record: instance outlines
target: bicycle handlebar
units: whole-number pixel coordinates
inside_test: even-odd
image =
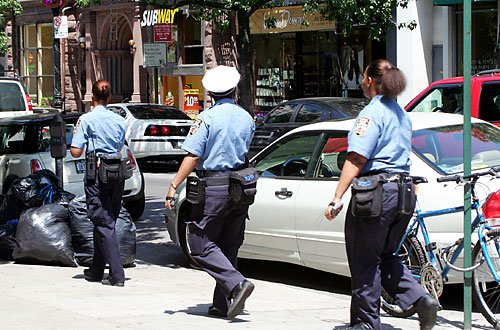
[[[500,166],[495,166],[486,170],[478,171],[466,176],[457,174],[455,175],[444,176],[437,178],[437,182],[456,182],[457,184],[461,182],[472,181],[478,180],[476,179],[480,177],[480,176],[489,175],[497,176],[500,171]]]

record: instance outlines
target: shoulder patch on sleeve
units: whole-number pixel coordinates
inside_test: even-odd
[[[357,136],[363,136],[367,131],[371,123],[371,118],[367,116],[362,116],[357,119],[354,125],[354,131]]]
[[[200,118],[196,118],[194,122],[190,128],[188,135],[191,136],[195,134],[199,129],[203,123],[203,120]]]
[[[73,134],[74,136],[77,132],[80,126],[81,122],[81,118],[80,117],[77,121],[76,125],[74,127]]]

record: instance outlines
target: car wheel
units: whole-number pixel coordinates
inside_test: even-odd
[[[129,202],[125,203],[124,206],[127,210],[131,216],[134,221],[139,219],[142,215],[144,211],[145,207],[145,202],[144,185],[145,183],[143,175],[141,171],[141,179],[142,185],[139,198]]]
[[[4,194],[5,195],[8,191],[10,187],[15,180],[19,178],[18,176],[14,175],[9,175],[4,181],[2,188],[2,194]]]

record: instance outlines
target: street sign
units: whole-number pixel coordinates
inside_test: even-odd
[[[167,61],[167,43],[143,43],[143,52],[144,58],[143,67],[166,67]]]
[[[171,42],[172,40],[172,24],[168,23],[164,23],[166,24],[155,24],[154,27],[154,41],[155,43],[160,42]]]

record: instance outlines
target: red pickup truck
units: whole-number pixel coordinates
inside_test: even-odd
[[[405,106],[406,111],[423,112],[442,112],[463,114],[463,77],[457,77],[440,80],[432,83]],[[486,70],[472,76],[471,81],[471,116],[478,118],[494,123],[496,126],[500,126],[500,70]]]

